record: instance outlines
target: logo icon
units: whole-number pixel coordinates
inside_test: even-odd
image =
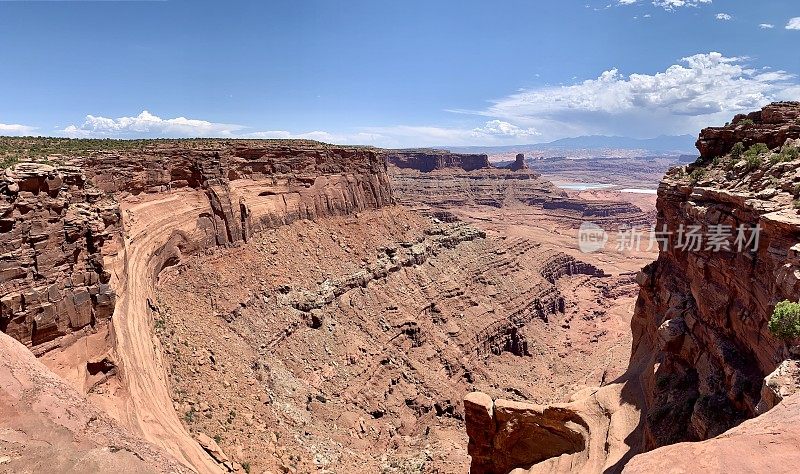
[[[586,253],[594,253],[604,248],[607,243],[609,238],[606,232],[601,227],[594,223],[590,222],[585,222],[581,224],[578,233],[578,247],[581,252]]]

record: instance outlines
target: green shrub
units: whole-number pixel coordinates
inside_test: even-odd
[[[792,339],[800,337],[800,304],[786,300],[777,304],[769,323],[769,330],[777,337],[783,339]]]
[[[695,184],[702,180],[705,175],[705,170],[701,168],[697,168],[691,172],[689,176],[690,182],[693,184]]]
[[[737,125],[746,126],[751,126],[755,124],[753,120],[748,118],[746,119],[740,120],[737,124]]]
[[[760,155],[770,152],[770,151],[766,144],[762,143],[757,143],[746,150],[743,155],[746,162],[748,170],[752,170],[759,167],[761,163]]]
[[[780,153],[776,155],[779,162],[789,162],[798,159],[800,156],[800,148],[788,146],[784,146],[781,150]]]
[[[15,156],[5,156],[0,162],[0,169],[5,169],[13,166],[19,162],[19,157]]]
[[[733,147],[730,152],[731,157],[735,160],[739,160],[741,157],[745,150],[744,144],[741,142],[737,142]]]

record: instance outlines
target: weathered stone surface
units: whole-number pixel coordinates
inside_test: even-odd
[[[3,204],[2,231],[0,242],[0,329],[29,346],[36,346],[110,318],[115,300],[115,292],[107,285],[110,276],[103,266],[103,253],[121,233],[119,208],[111,196],[100,197],[79,169],[67,166],[58,168],[43,164],[22,163],[6,172],[0,182],[0,200]]]
[[[483,154],[460,154],[454,153],[444,150],[389,150],[387,153],[388,163],[402,169],[410,169],[426,173],[436,170],[441,170],[449,168],[470,171],[481,169],[487,169],[491,168],[487,155]]]
[[[516,171],[525,170],[529,169],[529,168],[525,160],[524,154],[517,154],[514,162],[507,166],[509,170]]]
[[[494,474],[507,473],[517,468],[528,468],[537,463],[566,454],[579,453],[586,448],[588,431],[578,414],[567,408],[546,407],[504,400],[498,400],[493,403],[489,396],[478,392],[474,392],[467,395],[464,402],[466,427],[470,437],[469,452],[472,458],[470,472],[476,474]]]
[[[168,247],[188,253],[212,245],[228,245],[246,240],[254,232],[299,220],[349,214],[394,203],[383,153],[375,149],[332,146],[314,142],[287,142],[202,140],[198,141],[161,141],[149,146],[66,158],[67,165],[54,166],[24,162],[5,172],[0,181],[0,289],[0,329],[30,346],[42,346],[71,332],[101,323],[113,316],[116,292],[109,284],[110,276],[104,265],[105,256],[118,252],[123,234],[118,200],[134,195],[166,193],[183,188],[204,190],[211,212],[198,216],[198,225],[212,241],[192,243],[177,234]],[[171,263],[175,251],[158,252],[156,271]]]
[[[796,249],[800,234],[800,219],[792,204],[798,180],[795,171],[798,163],[760,157],[757,165],[737,166],[735,159],[723,156],[713,164],[708,161],[670,172],[659,187],[657,230],[666,227],[671,234],[671,246],[662,249],[657,261],[645,269],[633,322],[634,348],[632,362],[648,361],[641,375],[646,392],[645,434],[649,449],[681,441],[697,441],[714,437],[780,402],[780,390],[770,390],[763,380],[790,357],[791,344],[775,338],[767,328],[775,304],[784,300],[797,301],[800,296],[800,264]],[[756,125],[742,124],[739,116],[730,127],[703,130],[698,146],[704,156],[722,156],[739,140],[747,145],[760,142],[777,147],[799,131],[800,103],[778,103],[748,116]],[[727,230],[723,245],[715,248],[704,241],[699,248],[681,249],[677,244],[679,228],[688,229],[695,225],[705,237],[713,233],[715,228]],[[759,242],[739,247],[736,241],[741,227],[747,240],[756,227]]]
[[[760,111],[745,115],[738,115],[728,126],[706,128],[700,134],[697,145],[702,157],[717,157],[726,155],[737,142],[741,142],[747,147],[757,143],[763,143],[772,148],[780,147],[789,139],[796,139],[800,137],[800,102],[780,102],[768,105]]]

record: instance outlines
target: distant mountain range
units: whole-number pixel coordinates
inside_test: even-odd
[[[691,135],[667,136],[660,136],[655,138],[641,139],[626,137],[594,135],[562,139],[546,143],[521,145],[474,147],[450,147],[450,151],[466,153],[484,153],[489,154],[507,152],[518,150],[522,152],[531,150],[556,149],[572,150],[579,149],[605,149],[642,150],[652,153],[659,153],[680,154],[687,153],[692,154],[696,153],[694,144],[697,138]]]

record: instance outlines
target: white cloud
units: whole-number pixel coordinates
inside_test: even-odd
[[[791,18],[788,22],[785,28],[788,30],[800,30],[800,17],[794,17],[796,18]]]
[[[510,123],[499,120],[492,120],[487,122],[484,126],[475,128],[472,131],[473,135],[477,137],[486,136],[491,137],[528,138],[541,135],[539,131],[534,128],[521,128]]]
[[[714,17],[718,20],[723,21],[730,21],[734,18],[729,14],[725,13],[719,13]]]
[[[713,0],[655,0],[652,2],[655,7],[660,7],[667,11],[673,11],[678,8],[685,7],[697,7],[704,4],[711,4]]]
[[[775,28],[775,25],[773,24],[763,23],[758,26],[762,29],[771,29]]]
[[[325,131],[320,131],[302,132],[296,133],[283,130],[277,130],[275,131],[263,131],[240,134],[235,136],[235,138],[272,139],[300,139],[313,140],[335,144],[372,145],[376,144],[387,138],[377,133],[361,132],[346,134],[338,134]]]
[[[88,137],[115,137],[119,138],[142,137],[157,137],[161,136],[176,137],[226,137],[245,128],[239,125],[218,123],[182,117],[163,119],[145,110],[135,117],[120,117],[115,119],[91,115],[87,115],[84,122],[80,126],[72,125],[67,126],[62,132],[66,136],[75,138]]]
[[[36,127],[29,126],[18,124],[6,124],[0,123],[0,136],[21,136],[32,135],[36,129]]]
[[[496,101],[486,111],[455,111],[486,116],[505,121],[518,127],[533,127],[548,139],[587,134],[611,134],[642,137],[680,133],[696,133],[701,127],[716,123],[723,123],[736,113],[754,110],[774,100],[797,98],[800,94],[800,88],[794,75],[779,70],[755,69],[747,65],[747,58],[726,57],[719,53],[714,52],[683,58],[681,62],[655,74],[632,74],[625,76],[617,69],[606,70],[598,78],[567,86],[552,86],[523,90]]]
[[[634,4],[638,2],[638,0],[618,0],[618,2],[617,3],[621,5],[629,5]]]

